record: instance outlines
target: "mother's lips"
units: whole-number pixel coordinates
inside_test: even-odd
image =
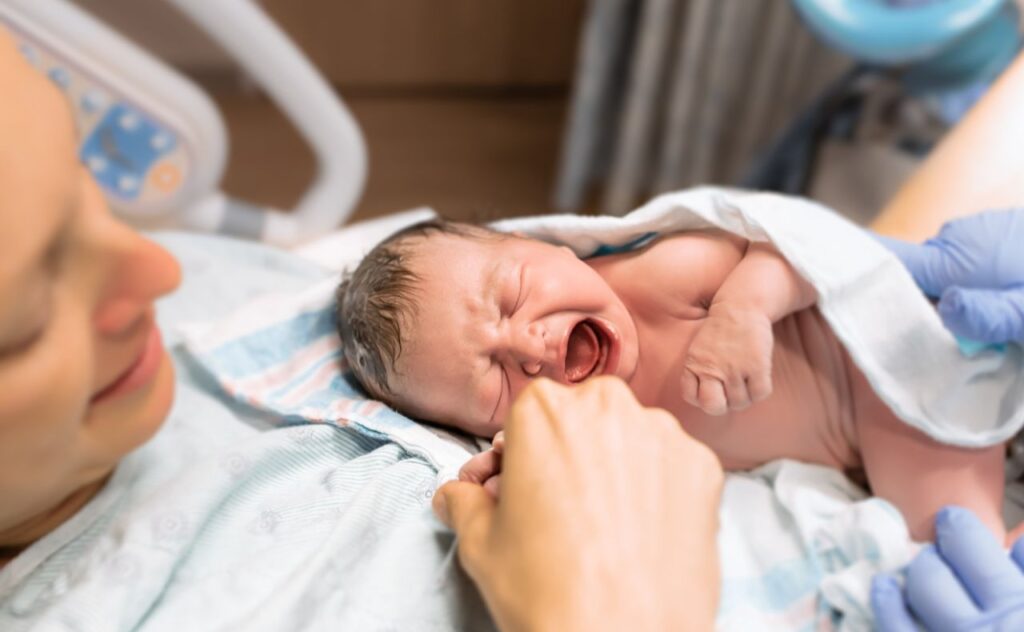
[[[94,404],[135,390],[148,383],[154,376],[159,368],[163,355],[162,339],[158,328],[150,319],[148,323],[148,329],[142,347],[131,364],[110,383],[102,388],[91,398],[90,403]]]

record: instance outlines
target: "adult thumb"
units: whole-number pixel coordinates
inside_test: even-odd
[[[479,484],[461,481],[451,481],[438,489],[432,502],[435,513],[441,521],[455,532],[460,539],[469,542],[477,542],[486,536],[489,532],[495,508],[495,502],[492,496]]]
[[[938,304],[938,310],[946,326],[956,335],[972,340],[989,344],[996,344],[1014,341],[1024,341],[1024,287],[1003,290],[999,289],[980,289],[951,286],[944,291]]]

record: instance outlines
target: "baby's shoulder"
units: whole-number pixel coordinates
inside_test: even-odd
[[[658,312],[662,315],[690,316],[693,307],[698,306],[710,298],[721,284],[720,273],[711,278],[707,273],[713,269],[730,268],[742,257],[744,241],[722,231],[694,231],[661,236],[642,249],[591,259],[590,263],[628,306],[644,306],[644,311]]]

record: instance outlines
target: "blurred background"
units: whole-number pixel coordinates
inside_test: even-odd
[[[738,184],[788,125],[853,63],[816,39],[785,0],[262,0],[260,4],[300,46],[343,97],[365,134],[369,150],[369,179],[353,219],[358,220],[426,205],[451,218],[476,220],[559,211],[622,213],[656,193],[704,182]],[[215,99],[228,124],[232,147],[224,189],[249,201],[288,209],[312,177],[312,156],[293,129],[229,58],[166,4],[153,0],[75,0],[81,5],[196,79]],[[857,105],[881,123],[823,144],[807,191],[858,220],[866,221],[898,186],[945,127],[927,112],[894,108],[883,87],[874,101]],[[911,142],[892,126],[916,128]]]

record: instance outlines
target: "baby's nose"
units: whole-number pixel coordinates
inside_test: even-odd
[[[535,325],[531,325],[519,331],[514,346],[514,352],[518,361],[527,375],[533,376],[538,374],[543,370],[548,354],[546,335],[542,327]]]

